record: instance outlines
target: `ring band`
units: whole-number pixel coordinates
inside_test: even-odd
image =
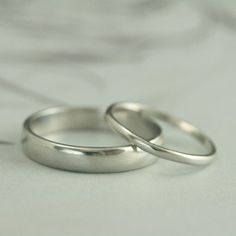
[[[57,107],[40,111],[32,115],[24,122],[23,129],[23,134],[22,145],[24,153],[31,159],[37,162],[50,167],[72,171],[98,173],[121,172],[141,168],[152,164],[158,159],[153,156],[148,154],[136,147],[129,144],[121,146],[107,147],[89,147],[70,145],[57,142],[47,139],[47,134],[63,130],[98,128],[105,128],[104,116],[101,111],[91,108],[75,108]],[[157,143],[162,143],[161,128],[151,120],[149,121],[142,120],[138,121],[146,124],[142,134],[150,141]],[[135,124],[134,120],[126,116],[128,124],[129,123]]]
[[[198,129],[189,123],[185,121],[173,117],[161,112],[158,112],[144,105],[137,103],[122,102],[118,103],[115,103],[108,108],[106,114],[106,119],[109,125],[116,131],[126,138],[133,144],[145,151],[156,156],[173,161],[178,162],[195,165],[205,165],[211,162],[215,156],[216,150],[214,143],[204,134]],[[201,154],[191,154],[177,151],[169,149],[154,143],[150,142],[141,135],[136,132],[138,131],[133,129],[131,130],[128,126],[123,124],[117,115],[121,113],[128,113],[130,112],[134,112],[140,116],[150,118],[157,123],[157,119],[168,123],[184,131],[188,134],[192,136],[205,146],[207,153],[203,155]]]

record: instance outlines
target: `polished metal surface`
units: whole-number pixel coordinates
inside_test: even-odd
[[[154,110],[147,106],[137,103],[123,102],[112,104],[107,110],[106,115],[106,119],[110,126],[116,131],[126,138],[133,144],[145,151],[156,156],[173,161],[178,162],[195,165],[205,165],[211,163],[216,153],[216,149],[214,143],[204,134],[198,129],[191,124],[187,122],[171,116],[167,114],[160,112]],[[168,123],[175,127],[180,129],[192,136],[202,144],[203,144],[207,151],[207,154],[191,154],[169,149],[157,144],[155,144],[146,139],[139,131],[139,127],[125,125],[123,121],[124,114],[128,114],[133,112],[143,118],[145,117],[154,121],[160,120]]]
[[[22,144],[24,152],[30,159],[50,167],[72,171],[99,173],[128,171],[129,170],[145,167],[155,162],[157,158],[148,154],[140,149],[127,143],[128,145],[108,147],[90,147],[70,145],[53,141],[47,138],[48,134],[55,133],[62,130],[81,130],[93,128],[98,129],[109,129],[104,122],[104,114],[99,110],[91,108],[78,108],[56,107],[40,111],[30,116],[24,123]],[[161,129],[157,124],[137,116],[125,116],[125,122],[129,125],[139,126],[143,123],[142,135],[148,140],[158,143],[162,143]]]

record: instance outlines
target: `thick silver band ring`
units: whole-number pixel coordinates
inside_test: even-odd
[[[189,123],[185,121],[173,117],[161,112],[156,111],[144,105],[137,103],[122,102],[111,105],[107,110],[106,115],[106,119],[110,126],[116,131],[126,138],[133,144],[145,151],[156,156],[173,161],[178,162],[195,165],[205,165],[210,163],[213,159],[216,153],[216,149],[214,143],[204,134],[200,130]],[[130,113],[128,112],[133,112],[142,117],[146,117],[156,122],[159,120],[166,122],[184,131],[196,139],[206,147],[207,153],[202,155],[203,154],[191,154],[168,149],[160,145],[151,142],[147,140],[141,135],[137,133],[137,130],[131,129],[126,125],[122,121],[119,116],[125,113]]]
[[[96,109],[86,108],[76,108],[56,107],[37,112],[29,117],[24,123],[22,144],[24,153],[32,160],[50,167],[72,171],[99,173],[128,171],[129,170],[145,167],[155,162],[157,158],[149,155],[140,149],[129,144],[123,146],[111,147],[89,147],[69,145],[57,142],[47,139],[47,134],[63,130],[77,129],[104,128],[110,129],[105,126],[104,115],[102,112]],[[161,128],[152,121],[137,120],[137,127],[141,121],[141,124],[143,121],[146,127],[141,133],[150,141],[157,143],[162,143]],[[135,120],[126,116],[126,122],[135,125]]]

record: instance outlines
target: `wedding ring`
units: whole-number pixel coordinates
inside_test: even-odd
[[[158,159],[153,156],[130,144],[110,147],[88,147],[72,145],[56,142],[48,138],[48,134],[64,130],[72,130],[89,129],[93,128],[98,129],[109,129],[106,125],[104,119],[104,114],[99,110],[91,108],[79,108],[57,107],[40,111],[32,115],[24,122],[23,129],[23,134],[22,145],[24,153],[31,159],[37,162],[50,167],[72,171],[99,173],[118,172],[126,171],[144,167],[152,164]],[[151,120],[144,119],[140,117],[132,115],[124,115],[124,120],[127,124],[137,128],[143,123],[143,127],[138,132],[146,139],[155,143],[162,144],[161,128]]]
[[[128,139],[130,143],[149,153],[159,157],[173,161],[178,162],[195,165],[205,165],[211,162],[215,156],[216,150],[214,143],[204,134],[197,128],[191,124],[187,122],[171,116],[165,113],[159,112],[152,109],[147,106],[137,103],[121,102],[111,105],[107,110],[106,115],[106,119],[110,126],[116,131],[120,134]],[[131,112],[135,113],[144,119],[147,118],[152,120],[157,123],[157,119],[166,122],[175,127],[176,127],[185,132],[193,137],[203,145],[207,149],[206,154],[191,154],[174,150],[169,149],[162,146],[158,144],[153,143],[148,140],[138,132],[138,127],[135,129],[130,129],[130,126],[125,124],[120,117]]]

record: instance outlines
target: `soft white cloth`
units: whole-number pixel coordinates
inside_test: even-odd
[[[236,158],[235,146],[236,117],[235,103],[236,72],[235,68],[236,54],[236,14],[233,10],[236,5],[227,1],[224,5],[209,2],[173,3],[169,1],[149,1],[149,4],[135,1],[38,1],[9,1],[0,3],[0,180],[0,235],[9,236],[65,236],[109,236],[139,236],[208,235],[236,235],[235,221],[236,215]],[[197,168],[161,160],[152,166],[141,170],[118,174],[83,174],[60,171],[45,167],[31,161],[22,154],[20,146],[20,137],[22,122],[29,114],[42,108],[57,104],[86,105],[106,107],[112,101],[127,100],[144,102],[190,121],[200,127],[214,139],[218,149],[218,159],[208,168]]]

